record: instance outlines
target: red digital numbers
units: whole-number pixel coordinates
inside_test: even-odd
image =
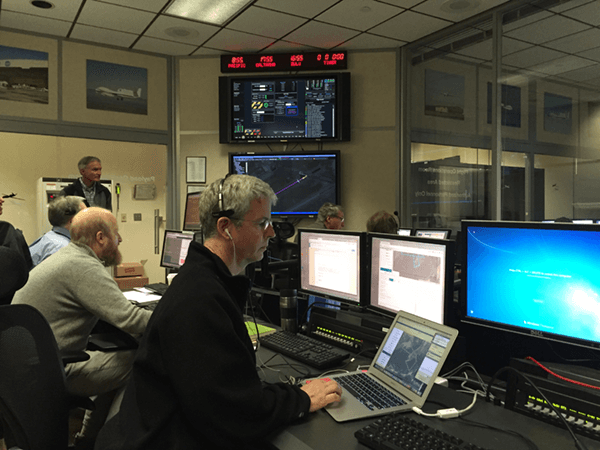
[[[291,55],[290,60],[293,62],[302,62],[304,58],[305,57],[301,54],[297,54],[299,55]]]
[[[243,57],[232,57],[231,59],[231,63],[236,64],[243,64],[244,62],[244,61]]]
[[[261,56],[260,58],[260,62],[263,63],[272,63],[273,61],[273,56]]]

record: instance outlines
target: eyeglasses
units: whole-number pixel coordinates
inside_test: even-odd
[[[330,218],[335,218],[339,219],[342,223],[346,220],[345,219],[344,217],[340,217],[336,215],[337,216],[330,216]]]
[[[273,223],[272,220],[267,218],[265,218],[258,220],[253,220],[243,219],[233,218],[233,217],[230,219],[235,220],[246,221],[251,222],[256,226],[263,230],[264,231],[266,231],[271,224],[272,227]]]

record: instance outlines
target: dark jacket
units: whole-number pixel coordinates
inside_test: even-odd
[[[97,449],[185,450],[202,448],[211,449],[263,449],[272,447],[264,439],[268,434],[309,413],[310,401],[308,395],[295,386],[284,384],[262,385],[257,373],[254,350],[246,329],[242,312],[249,290],[249,280],[242,276],[232,276],[222,260],[200,244],[192,242],[185,263],[155,310],[142,340],[119,414],[104,427],[96,444]]]
[[[112,199],[110,190],[108,189],[100,183],[96,181],[96,191],[94,200],[96,205],[112,211]],[[78,196],[86,198],[79,178],[76,181],[61,190],[60,195]],[[90,207],[86,199],[85,204]]]

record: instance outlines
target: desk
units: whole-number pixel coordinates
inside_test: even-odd
[[[462,418],[445,420],[423,417],[411,412],[411,418],[490,450],[532,450],[522,438],[500,431],[474,426],[466,421],[488,425],[504,430],[514,431],[526,437],[536,444],[539,450],[562,450],[575,449],[575,445],[568,431],[486,402],[480,398],[473,408]],[[355,431],[371,423],[375,419],[369,419],[340,423],[335,422],[326,412],[321,410],[309,415],[304,419],[272,435],[270,440],[281,450],[329,450],[333,449],[356,450],[364,450],[368,448],[358,442],[354,436]],[[452,407],[463,409],[471,403],[472,395],[455,392],[454,390],[435,385],[423,410],[428,413],[434,412],[441,408]],[[577,438],[586,445],[588,450],[600,450],[600,442],[579,436]],[[261,360],[265,361],[274,354],[268,350],[260,348],[258,352]],[[271,382],[279,381],[276,373],[265,371],[266,381]],[[284,373],[299,376],[290,370],[282,369]],[[347,369],[355,370],[357,363]]]

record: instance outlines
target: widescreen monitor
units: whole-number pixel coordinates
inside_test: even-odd
[[[597,225],[557,223],[484,221],[463,221],[462,227],[464,262],[462,266],[462,294],[463,320],[474,324],[551,340],[598,349],[600,345],[600,279],[598,272],[600,257],[600,230]]]
[[[197,231],[201,230],[201,225],[199,217],[199,199],[202,192],[195,192],[193,193],[188,193],[186,197],[185,211],[184,214],[183,231]]]
[[[193,234],[174,230],[165,230],[162,249],[160,266],[171,269],[179,269],[181,265],[185,262],[189,247],[194,238]]]
[[[304,217],[316,215],[320,207],[325,203],[340,204],[341,180],[340,169],[340,152],[336,150],[329,151],[252,153],[229,153],[229,174],[245,174],[254,176],[268,183],[277,195],[278,200],[272,209],[272,215],[276,217]]]
[[[363,256],[366,237],[365,233],[333,230],[298,229],[300,253],[299,290],[306,294],[339,301],[359,306],[364,295],[365,284],[362,278],[365,272]]]
[[[274,142],[334,142],[350,140],[351,125],[350,86],[350,72],[331,72],[322,74],[311,74],[279,75],[259,74],[241,77],[219,77],[219,135],[220,143],[259,144]]]
[[[367,238],[367,245],[370,255],[370,308],[394,317],[399,309],[441,324],[452,324],[454,320],[452,304],[453,300],[453,265],[454,241],[368,233]]]
[[[449,239],[451,234],[451,229],[446,229],[436,228],[426,229],[420,228],[422,229],[416,229],[414,236],[421,237],[436,239]]]

